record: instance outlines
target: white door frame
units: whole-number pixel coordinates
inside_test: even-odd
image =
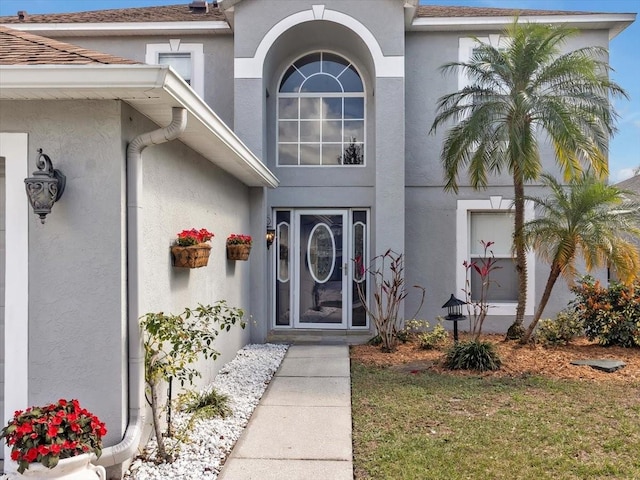
[[[15,411],[26,408],[28,404],[28,231],[29,210],[24,185],[24,178],[28,176],[28,135],[24,133],[0,133],[0,156],[5,158],[6,205],[5,210],[6,233],[5,254],[5,369],[4,414],[5,422],[12,418]],[[17,465],[9,461],[11,448],[4,446],[4,469],[6,473],[14,473]]]
[[[293,234],[292,238],[295,255],[293,257],[293,262],[292,266],[293,272],[293,303],[292,307],[293,317],[293,327],[297,329],[346,329],[349,319],[348,310],[349,294],[348,296],[350,275],[348,262],[343,261],[345,258],[349,258],[350,250],[350,242],[346,242],[349,236],[349,213],[348,209],[299,209],[293,210],[294,218],[292,219],[293,229]],[[299,309],[300,301],[300,274],[301,270],[300,239],[300,218],[304,215],[342,215],[342,246],[336,246],[336,250],[339,249],[343,252],[342,265],[334,265],[334,268],[338,268],[342,270],[341,278],[342,282],[341,290],[342,292],[342,321],[339,323],[304,323],[300,321],[300,314]]]

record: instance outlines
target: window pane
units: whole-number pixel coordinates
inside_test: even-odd
[[[334,77],[323,74],[318,74],[310,77],[302,84],[301,89],[302,92],[329,92],[340,93],[342,92],[342,88],[339,82]]]
[[[323,131],[322,132],[322,138],[323,142],[335,142],[342,143],[342,121],[324,121],[322,124]]]
[[[298,144],[291,145],[287,144],[279,144],[279,156],[278,161],[279,165],[298,165]]]
[[[298,142],[298,121],[279,121],[279,142]]]
[[[341,150],[341,144],[323,144],[322,149],[322,165],[339,165],[342,163]]]
[[[169,65],[188,83],[190,83],[192,70],[191,53],[180,53],[175,52],[171,53],[158,53],[158,63],[161,65]]]
[[[279,98],[279,119],[298,119],[298,98]]]
[[[336,77],[342,73],[346,69],[349,64],[341,57],[334,54],[328,53],[323,53],[322,71],[330,74]]]
[[[353,66],[351,66],[343,72],[338,78],[342,84],[345,92],[364,92],[362,81],[360,77]]]
[[[342,98],[322,98],[322,115],[324,119],[342,119]]]
[[[300,121],[300,142],[320,142],[320,128],[321,122],[317,121]]]
[[[320,113],[321,113],[321,98],[300,98],[300,119],[320,119],[321,117]]]
[[[301,144],[300,147],[300,165],[320,165],[320,144]]]
[[[364,119],[364,98],[344,98],[344,113],[345,119]]]
[[[345,144],[343,155],[343,165],[359,165],[363,164],[364,154],[364,148],[363,144],[359,143],[349,142],[351,143]]]
[[[304,57],[300,59],[294,64],[301,72],[305,77],[308,77],[314,73],[320,72],[320,53],[314,53]]]
[[[299,87],[302,82],[304,78],[292,65],[287,71],[283,77],[280,87],[280,92],[293,93],[299,91]]]
[[[510,258],[506,259],[496,259],[496,265],[500,267],[490,273],[490,283],[486,297],[486,300],[493,302],[517,302],[518,294],[518,279],[514,261]],[[472,300],[478,301],[481,294],[482,281],[480,276],[475,270],[470,274],[471,280]],[[471,260],[480,261],[472,256]],[[491,313],[491,309],[489,309],[489,316]]]
[[[511,256],[512,239],[514,227],[514,222],[513,215],[507,212],[494,212],[490,213],[472,212],[471,217],[470,251],[472,255],[483,255],[483,248],[480,242],[482,240],[486,242],[496,242],[490,248],[496,256],[507,255]]]
[[[362,142],[364,139],[364,121],[344,121],[344,142]]]

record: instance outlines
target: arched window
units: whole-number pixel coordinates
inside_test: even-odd
[[[365,103],[363,82],[355,67],[347,60],[335,54],[326,52],[315,52],[298,59],[287,69],[280,83],[278,93],[278,166],[317,166],[364,165]]]

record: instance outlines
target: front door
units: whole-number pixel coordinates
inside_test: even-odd
[[[362,267],[365,261],[367,212],[342,209],[310,210],[299,210],[277,211],[276,216],[277,222],[275,274],[276,299],[276,327],[335,329],[364,328],[367,324],[358,289],[366,295],[366,285]]]

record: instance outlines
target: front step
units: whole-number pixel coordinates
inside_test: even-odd
[[[309,344],[328,344],[351,345],[364,344],[374,336],[370,331],[331,330],[309,329],[299,330],[272,330],[267,334],[267,343]]]

